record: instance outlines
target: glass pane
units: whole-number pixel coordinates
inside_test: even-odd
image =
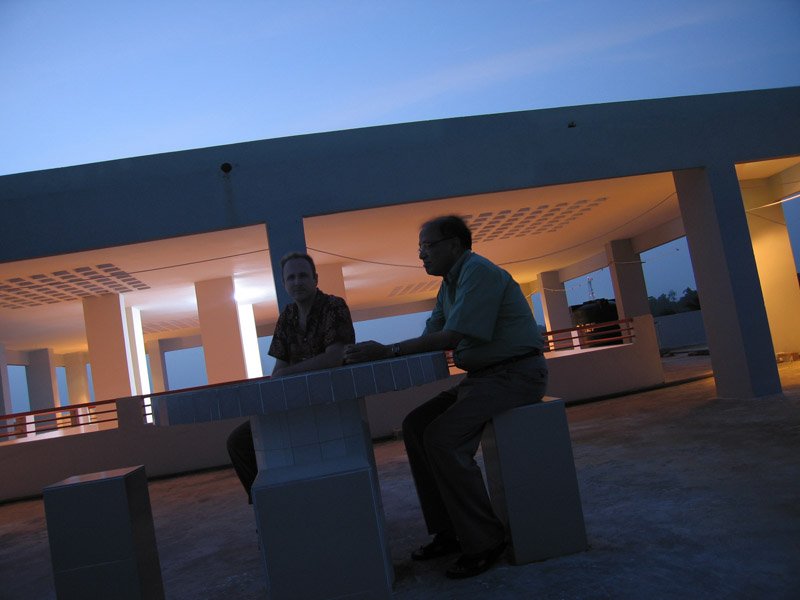
[[[170,390],[207,385],[207,376],[205,368],[204,352],[202,346],[165,352],[165,367]]]
[[[30,405],[26,372],[27,368],[23,365],[8,365],[8,375],[11,399],[12,407],[12,412],[26,412],[30,411]]]

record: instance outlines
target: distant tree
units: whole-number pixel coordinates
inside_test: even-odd
[[[683,291],[683,295],[678,302],[679,308],[679,312],[685,312],[697,310],[701,309],[699,298],[697,291],[689,287],[688,287]]]
[[[667,295],[662,293],[661,295],[656,298],[652,297],[652,296],[648,298],[651,314],[654,316],[661,316],[675,314],[675,303],[671,301]]]
[[[650,307],[650,311],[653,316],[662,316],[674,314],[681,312],[687,312],[700,309],[699,297],[696,290],[687,287],[683,292],[683,294],[678,300],[676,291],[671,290],[665,294],[663,293],[657,297],[648,296],[648,302]]]

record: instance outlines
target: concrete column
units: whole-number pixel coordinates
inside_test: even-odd
[[[52,349],[41,349],[28,352],[28,363],[26,371],[26,376],[31,410],[38,410],[50,408],[55,408],[59,406],[59,399],[54,357]]]
[[[10,414],[14,412],[12,406],[8,376],[8,364],[5,346],[0,343],[0,414]]]
[[[228,277],[194,283],[208,380],[209,384],[245,379],[252,376],[260,376],[260,361],[256,375],[250,358],[254,345],[257,356],[257,345],[254,321],[252,315],[252,307],[239,309],[234,299],[235,289],[233,278]],[[249,319],[253,327],[248,326],[245,319]]]
[[[628,239],[613,240],[605,246],[606,255],[609,262],[611,278],[615,294],[615,300],[619,319],[639,317],[648,317],[637,320],[634,333],[638,338],[648,336],[657,339],[655,324],[650,312],[644,275],[640,255],[633,250],[632,240]],[[660,360],[659,348],[654,348],[654,358]],[[650,330],[645,333],[644,328]]]
[[[91,402],[91,398],[89,386],[89,382],[86,365],[89,360],[88,354],[84,352],[77,352],[63,355],[70,405],[86,404]],[[91,422],[90,409],[86,407],[78,409],[77,413],[73,413],[72,420],[73,425],[87,424]]]
[[[699,294],[718,395],[723,398],[750,398],[779,393],[781,389],[769,327],[738,181],[732,164],[702,169],[678,170],[673,174]]]
[[[606,255],[609,262],[611,278],[615,294],[615,300],[619,318],[630,318],[650,314],[647,293],[640,255],[634,251],[630,238],[610,241],[605,247]]]
[[[100,296],[83,298],[83,309],[95,397],[96,401],[135,395],[135,388],[124,306],[122,296],[115,294],[108,294]]]
[[[323,265],[316,265],[316,269],[318,274],[318,286],[323,292],[337,296],[347,300],[346,292],[341,264],[327,264]]]
[[[538,292],[537,282],[527,282],[519,283],[520,288],[527,301],[532,312],[534,311],[532,296],[534,293]]]
[[[133,307],[127,307],[125,310],[127,328],[129,335],[130,353],[134,384],[135,394],[140,395],[144,395],[150,393],[150,386],[148,374],[146,354],[145,350],[141,314],[140,309]]]
[[[783,205],[764,206],[778,201],[781,196],[773,193],[765,181],[760,185],[744,188],[742,192],[747,212],[747,218],[752,244],[775,352],[780,355],[800,352],[800,321],[797,317],[800,313],[800,287],[798,283],[794,258],[783,211]]]
[[[169,389],[167,372],[165,366],[164,351],[162,347],[161,340],[156,339],[145,343],[146,352],[149,358],[150,374],[152,382],[152,392],[162,392]]]
[[[64,360],[70,404],[82,404],[90,402],[89,384],[86,366],[88,359],[87,353],[80,352],[63,355]]]
[[[564,284],[561,280],[557,271],[541,272],[538,277],[546,328],[549,331],[561,329],[565,329],[573,327],[572,320]]]
[[[293,301],[285,290],[282,279],[282,270],[280,264],[281,257],[290,252],[306,252],[306,243],[302,218],[295,216],[287,216],[281,219],[271,219],[267,224],[267,229],[269,248],[269,252],[279,309],[280,310]]]
[[[31,411],[55,408],[59,406],[59,399],[54,357],[52,349],[41,349],[28,352],[28,362],[26,372],[26,378],[28,387],[30,406]],[[47,430],[57,427],[52,414],[34,417],[36,430]]]
[[[546,330],[550,331],[573,328],[572,319],[564,284],[557,271],[541,272],[538,277]],[[581,347],[577,336],[572,333],[562,333],[553,335],[551,341],[553,350]]]

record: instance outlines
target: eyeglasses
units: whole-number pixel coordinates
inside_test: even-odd
[[[450,236],[448,237],[442,238],[438,240],[430,242],[423,242],[419,244],[418,249],[419,253],[426,252],[438,244],[446,240],[453,239],[454,236]]]

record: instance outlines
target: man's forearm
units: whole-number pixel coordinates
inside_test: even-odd
[[[411,338],[395,344],[384,345],[373,341],[364,342],[346,347],[344,358],[346,363],[355,363],[388,358],[394,356],[453,349],[464,336],[457,332],[449,330],[442,330],[436,332],[425,334],[416,338]]]
[[[303,361],[277,369],[273,373],[274,376],[281,376],[303,372],[330,368],[340,366],[343,360],[344,345],[338,344],[334,347],[330,347],[323,353]]]
[[[428,352],[439,350],[450,350],[456,347],[458,343],[464,336],[454,331],[448,330],[442,330],[436,332],[425,334],[418,337],[405,340],[396,344],[390,345],[390,349],[397,346],[400,355]]]

